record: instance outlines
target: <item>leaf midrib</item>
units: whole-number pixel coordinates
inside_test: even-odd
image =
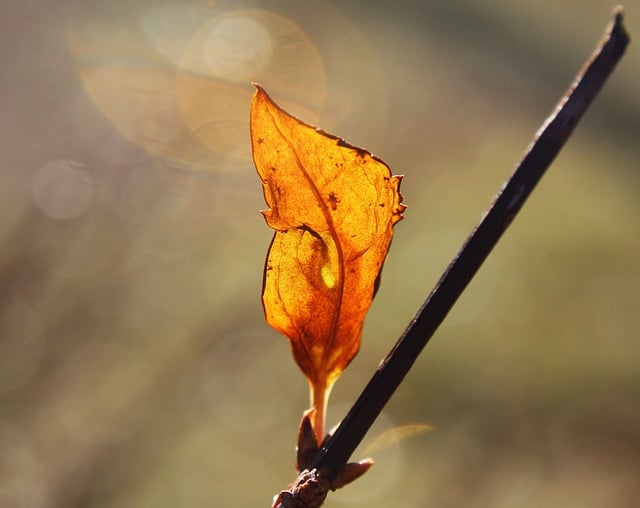
[[[337,305],[332,320],[329,342],[323,351],[322,363],[325,364],[330,353],[333,349],[338,330],[339,320],[343,303],[344,289],[344,256],[342,248],[336,228],[329,210],[312,178],[302,163],[295,146],[285,135],[278,124],[276,117],[269,110],[269,114],[277,131],[285,142],[289,147],[295,158],[296,164],[299,170],[307,181],[319,205],[328,227],[329,233],[336,245],[338,261],[338,292]],[[326,376],[328,371],[321,373]],[[304,342],[302,346],[306,348]],[[308,351],[307,355],[311,358]]]

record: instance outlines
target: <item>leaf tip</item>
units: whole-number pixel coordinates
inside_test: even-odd
[[[268,94],[262,85],[256,82],[252,82],[251,84],[255,87],[254,100],[257,98],[269,98]]]

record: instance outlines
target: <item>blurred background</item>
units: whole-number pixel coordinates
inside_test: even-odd
[[[403,178],[407,218],[398,224],[378,295],[366,321],[361,352],[336,385],[329,405],[329,427],[343,416],[493,198],[603,32],[614,4],[598,0],[554,2],[370,1],[32,1],[3,4],[0,34],[1,165],[0,174],[0,507],[63,508],[264,507],[292,478],[297,424],[308,403],[307,384],[291,358],[287,342],[264,323],[260,295],[263,260],[272,234],[257,211],[265,206],[249,151],[248,114],[254,80],[292,113],[375,153]],[[328,498],[327,506],[410,507],[628,507],[640,505],[640,143],[640,65],[634,40],[622,62],[512,226],[424,352],[354,458],[372,455],[377,464],[363,479]],[[640,36],[640,2],[626,1],[626,24],[634,39]]]

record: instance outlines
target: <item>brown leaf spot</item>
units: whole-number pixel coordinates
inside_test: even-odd
[[[336,193],[331,192],[329,195],[328,199],[330,206],[333,211],[337,211],[337,206],[340,201],[335,194]]]

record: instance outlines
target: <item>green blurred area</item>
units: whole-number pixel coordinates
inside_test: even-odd
[[[398,224],[380,289],[366,323],[362,350],[332,392],[328,425],[336,423],[345,413],[477,221],[601,35],[614,5],[602,1],[532,2],[357,1],[335,2],[258,1],[60,2],[41,0],[4,6],[1,21],[2,168],[0,176],[0,506],[12,508],[268,506],[272,496],[292,479],[296,428],[307,403],[307,384],[291,359],[287,343],[264,323],[260,301],[262,268],[271,233],[257,211],[265,206],[249,154],[248,121],[251,81],[257,81],[293,113],[379,155],[403,180],[407,219]],[[405,380],[355,458],[371,453],[377,465],[356,484],[330,496],[326,506],[630,507],[640,505],[640,173],[640,67],[634,40],[624,59],[514,223]],[[640,24],[640,3],[626,2],[626,24],[633,39]],[[408,424],[435,428],[397,440]]]

